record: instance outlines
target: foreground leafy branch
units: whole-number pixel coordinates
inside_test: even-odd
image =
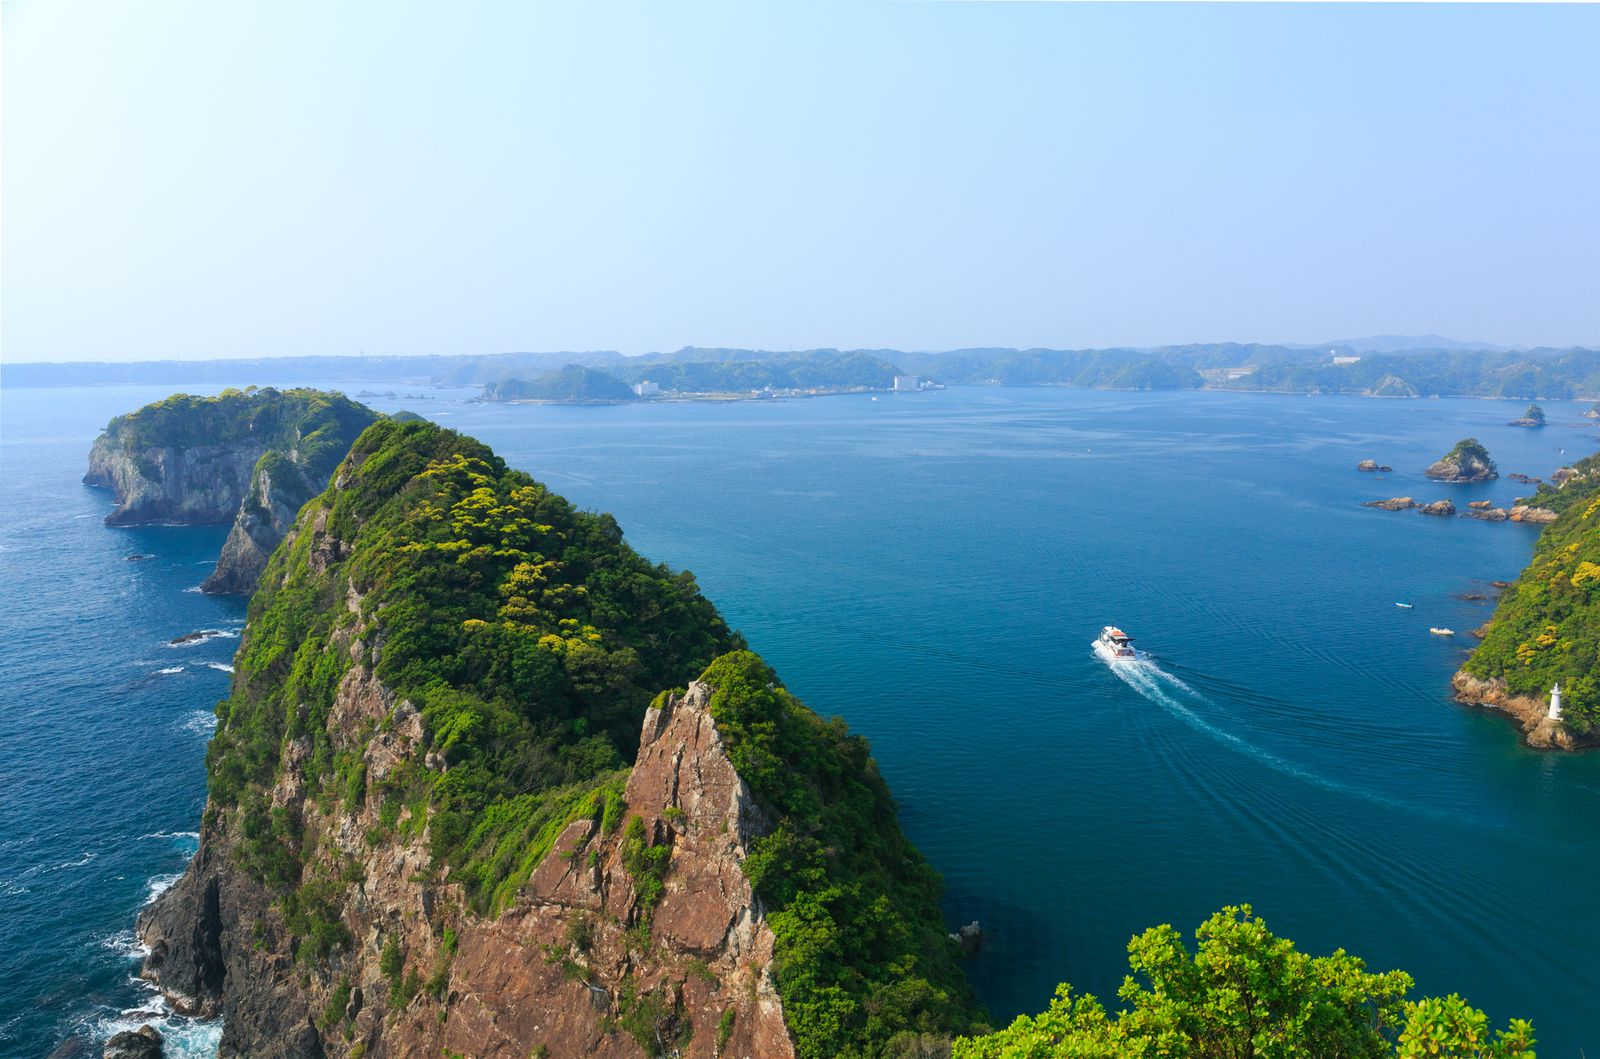
[[[1534,1059],[1532,1025],[1513,1019],[1508,1029],[1490,1034],[1487,1017],[1457,996],[1407,1001],[1413,981],[1405,972],[1368,973],[1363,961],[1340,950],[1321,958],[1302,953],[1287,939],[1274,936],[1248,905],[1223,908],[1196,931],[1197,949],[1191,954],[1178,931],[1167,925],[1151,928],[1129,942],[1131,971],[1118,993],[1126,1008],[1112,1016],[1093,995],[1074,995],[1069,985],[1060,985],[1048,1010],[1037,1016],[1023,1016],[997,1033],[955,1041],[953,1059],[1108,1059],[1130,1057],[1192,1057],[1196,1059],[1289,1059],[1293,1057],[1436,1057],[1457,1059]]]

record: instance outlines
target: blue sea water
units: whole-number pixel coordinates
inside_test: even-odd
[[[1540,432],[1504,426],[1521,408],[1507,403],[1197,393],[1133,394],[1057,389],[956,389],[926,394],[779,402],[581,408],[468,404],[449,390],[418,400],[372,399],[384,411],[407,407],[477,437],[581,505],[614,512],[643,554],[694,571],[705,591],[806,702],[869,736],[913,839],[945,877],[950,921],[981,920],[990,942],[969,967],[982,999],[999,1019],[1043,1008],[1058,980],[1113,1000],[1131,934],[1162,921],[1188,931],[1221,905],[1245,901],[1310,952],[1345,947],[1378,968],[1406,968],[1424,993],[1461,992],[1495,1018],[1533,1018],[1545,1057],[1600,1050],[1600,920],[1591,911],[1600,864],[1600,756],[1534,754],[1501,717],[1452,704],[1447,685],[1491,603],[1457,598],[1519,573],[1537,535],[1532,527],[1366,510],[1360,501],[1393,495],[1508,502],[1526,486],[1428,484],[1420,470],[1463,435],[1482,438],[1505,470],[1542,475],[1598,446],[1578,404],[1546,402],[1553,425]],[[151,998],[133,977],[132,918],[153,890],[183,866],[203,802],[203,745],[235,639],[169,648],[168,639],[196,629],[238,630],[242,604],[195,594],[226,528],[104,528],[109,496],[79,485],[88,446],[104,421],[169,389],[0,390],[0,923],[0,1054],[42,1055],[69,1032],[101,1037]],[[1109,621],[1135,634],[1154,664],[1119,676],[1090,656],[1088,641]],[[207,1054],[216,1028],[171,1021],[186,1054]],[[1398,468],[1386,476],[1353,471],[1368,455]]]

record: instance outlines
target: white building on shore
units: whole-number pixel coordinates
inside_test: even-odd
[[[921,386],[921,381],[919,377],[914,375],[898,375],[893,378],[892,388],[893,392],[917,392]]]
[[[644,380],[635,384],[632,388],[634,393],[640,397],[655,396],[661,392],[661,387],[657,384],[648,380]]]

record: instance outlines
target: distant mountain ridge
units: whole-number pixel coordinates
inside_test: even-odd
[[[1337,340],[1326,344],[1331,347],[1343,347],[1358,353],[1396,353],[1414,350],[1482,350],[1502,352],[1512,348],[1480,341],[1463,341],[1433,334],[1417,336],[1391,335],[1378,335],[1361,338]]]
[[[845,350],[766,351],[725,347],[685,347],[676,351],[627,356],[615,351],[407,357],[301,357],[227,361],[114,364],[19,364],[6,367],[0,383],[10,387],[178,382],[231,382],[243,378],[280,385],[329,380],[487,387],[492,398],[510,381],[546,380],[572,366],[605,374],[626,385],[647,379],[670,389],[716,388],[693,375],[724,379],[729,389],[795,388],[884,388],[893,373],[913,374],[951,385],[1066,386],[1129,389],[1217,389],[1407,397],[1466,396],[1538,399],[1600,398],[1600,349],[1581,347],[1511,350],[1484,348],[1437,336],[1375,336],[1312,347],[1245,343],[1203,343],[1145,348],[1070,349],[979,347],[943,351]],[[797,363],[836,365],[851,380],[785,381],[769,368]],[[1431,341],[1433,347],[1386,351],[1386,346]]]

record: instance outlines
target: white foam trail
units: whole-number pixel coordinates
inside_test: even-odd
[[[197,585],[182,589],[183,593],[192,593],[197,594],[203,592],[202,586]]]
[[[1108,663],[1108,668],[1125,683],[1147,699],[1167,709],[1196,730],[1281,773],[1325,788],[1389,806],[1401,807],[1429,816],[1445,818],[1448,814],[1405,803],[1368,791],[1331,780],[1301,768],[1213,724],[1180,699],[1178,693],[1189,698],[1197,705],[1215,705],[1210,699],[1179,678],[1163,670],[1147,656],[1142,655],[1134,662]]]
[[[209,668],[231,674],[235,672],[234,666],[228,663],[208,662],[204,664]]]
[[[168,667],[157,670],[157,673],[163,675],[168,675],[180,673],[184,671],[184,667],[180,665],[181,666]]]

